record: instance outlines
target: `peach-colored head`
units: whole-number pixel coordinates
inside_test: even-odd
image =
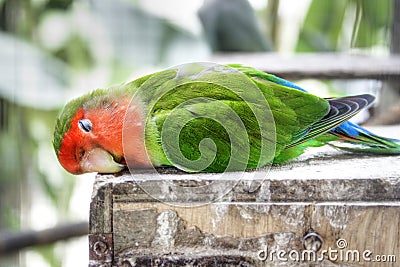
[[[130,116],[125,124],[132,136],[129,136],[129,142],[124,142],[128,149],[133,146],[136,150],[131,152],[130,158],[134,158],[133,162],[137,162],[137,165],[142,167],[150,164],[145,152],[143,133],[143,119],[138,108],[132,109],[130,105],[131,98],[126,94],[113,94],[107,90],[98,89],[90,94],[78,98],[68,103],[58,118],[55,129],[53,145],[59,161],[62,166],[69,172],[73,174],[80,174],[88,172],[111,173],[115,173],[120,171],[124,168],[126,163],[122,138],[125,116]]]

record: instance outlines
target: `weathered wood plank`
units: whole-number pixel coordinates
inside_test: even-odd
[[[351,154],[326,147],[312,150],[290,164],[246,172],[239,181],[233,179],[234,173],[222,178],[212,174],[187,174],[171,169],[161,169],[162,175],[155,175],[141,170],[133,174],[125,173],[121,175],[100,175],[96,178],[91,209],[91,251],[95,248],[94,241],[98,242],[96,251],[91,252],[91,266],[273,266],[282,262],[277,256],[278,251],[284,251],[286,260],[289,252],[295,256],[305,252],[304,247],[317,249],[316,258],[308,261],[290,261],[284,266],[337,266],[398,266],[400,246],[400,179],[399,156],[372,156]],[[400,126],[395,127],[375,128],[375,132],[384,132],[386,136],[399,137]],[[376,256],[386,256],[386,263],[372,262]],[[215,199],[218,194],[226,190],[224,194]],[[327,254],[332,250],[337,252],[332,255]],[[264,260],[265,251],[269,257]],[[360,257],[346,259],[342,257]],[[346,241],[346,246],[340,247]]]
[[[92,198],[90,205],[89,230],[91,234],[101,233],[100,234],[108,233],[112,233],[112,217],[111,217],[113,205],[112,204],[112,184],[107,181],[101,182],[97,181],[94,185],[93,193]]]
[[[260,258],[260,251],[267,249],[269,252],[281,250],[288,252],[292,250],[302,253],[303,249],[303,240],[308,232],[318,233],[322,238],[320,254],[324,250],[341,250],[337,243],[339,239],[348,244],[341,249],[345,253],[349,250],[356,250],[361,254],[360,259],[336,259],[326,257],[325,262],[336,262],[344,264],[348,263],[354,266],[380,266],[376,263],[369,263],[367,259],[362,259],[362,253],[367,250],[372,251],[376,255],[393,255],[398,257],[399,241],[399,206],[374,206],[325,204],[307,205],[272,205],[259,203],[255,205],[233,205],[226,203],[217,203],[199,208],[179,208],[155,204],[150,208],[148,203],[144,205],[138,204],[130,205],[124,209],[124,217],[115,217],[116,230],[114,234],[115,245],[114,256],[115,262],[129,261],[132,267],[140,257],[150,260],[158,259],[168,263],[168,259],[161,260],[168,255],[181,261],[188,260],[198,260],[204,257],[214,257],[223,255],[239,257],[241,262],[246,262],[252,266],[263,266],[268,262],[278,263],[278,259],[272,260],[271,256],[267,259]],[[384,266],[396,266],[396,264],[388,262]],[[152,216],[142,216],[144,212]],[[124,218],[130,218],[127,222]]]
[[[254,67],[261,70],[289,79],[302,79],[306,78],[325,79],[366,79],[389,80],[400,80],[400,55],[383,57],[354,55],[335,53],[322,53],[298,54],[287,56],[280,55],[275,53],[227,53],[214,55],[208,60],[221,64],[238,63]]]

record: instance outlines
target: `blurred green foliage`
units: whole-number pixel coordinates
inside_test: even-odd
[[[310,5],[302,28],[300,34],[296,50],[299,52],[305,52],[322,51],[326,52],[342,50],[351,47],[367,48],[376,45],[384,45],[388,46],[390,38],[389,34],[392,18],[393,0],[345,0],[327,1],[313,0]],[[346,38],[350,40],[350,43],[346,42]]]
[[[198,15],[202,24],[204,33],[211,48],[215,52],[251,52],[270,51],[272,48],[270,41],[266,34],[263,35],[259,27],[259,22],[256,17],[253,9],[247,1],[239,0],[206,0],[201,8],[198,12]]]
[[[384,44],[389,45],[388,40],[390,40],[390,36],[389,36],[393,12],[393,0],[382,0],[378,1],[370,0],[356,0],[356,11],[361,17],[358,29],[356,34],[354,34],[354,43],[356,47],[369,47],[373,45],[380,44]]]

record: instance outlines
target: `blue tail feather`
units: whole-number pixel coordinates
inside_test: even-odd
[[[339,137],[338,142],[331,144],[336,147],[341,149],[346,150],[353,152],[361,152],[379,154],[400,154],[400,140],[389,138],[382,137],[375,134],[358,125],[348,121],[330,131],[330,133]]]

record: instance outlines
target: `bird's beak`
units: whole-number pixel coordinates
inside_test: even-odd
[[[88,172],[109,173],[115,173],[121,171],[125,166],[114,161],[114,159],[112,155],[104,149],[98,147],[94,148],[86,153],[85,154],[80,163],[81,168],[83,172]]]

